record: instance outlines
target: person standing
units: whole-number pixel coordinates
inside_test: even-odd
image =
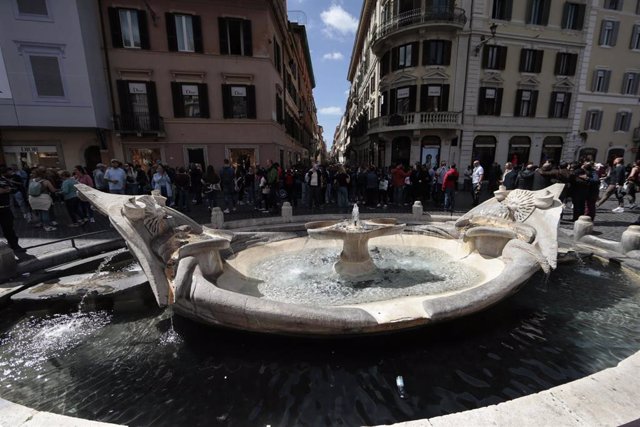
[[[130,163],[126,163],[124,166],[126,177],[125,193],[128,195],[135,195],[139,194],[139,188],[137,176],[138,172]]]
[[[404,202],[404,194],[405,178],[411,175],[411,171],[405,171],[402,163],[398,163],[396,167],[390,171],[392,179],[393,195],[393,203],[397,206],[401,206]]]
[[[305,180],[308,183],[310,191],[310,198],[309,207],[312,208],[316,207],[320,207],[321,173],[318,168],[318,164],[314,163],[311,170],[307,174]]]
[[[636,160],[633,165],[629,174],[626,179],[627,189],[627,194],[629,197],[630,204],[629,208],[633,210],[636,206],[636,200],[637,184],[640,180],[640,160]]]
[[[56,192],[57,190],[53,185],[46,177],[46,170],[38,168],[32,172],[33,176],[29,183],[28,191],[29,195],[29,203],[31,206],[33,211],[38,214],[44,230],[48,232],[51,231],[55,231],[57,223],[54,223],[51,219],[49,210],[52,206],[53,202],[51,194]]]
[[[25,252],[25,249],[19,246],[18,237],[14,229],[14,219],[10,205],[11,194],[17,190],[5,176],[8,172],[8,168],[4,167],[0,167],[0,228],[10,248],[15,252]]]
[[[166,205],[169,206],[171,205],[173,194],[173,190],[171,180],[168,175],[164,166],[159,163],[156,168],[156,171],[152,177],[151,184],[153,190],[158,190],[162,196],[166,198]]]
[[[73,173],[77,182],[88,186],[93,188],[94,184],[90,175],[86,173],[86,169],[80,165],[74,167]],[[82,200],[79,200],[79,207],[83,218],[88,218],[89,222],[94,223],[95,219],[93,213],[90,202]]]
[[[223,166],[220,172],[221,188],[222,186],[224,208],[223,212],[226,214],[230,213],[230,207],[234,211],[236,211],[235,188],[235,172],[228,159],[223,159]]]
[[[120,161],[116,159],[111,159],[111,167],[105,172],[104,177],[104,181],[108,183],[108,188],[110,193],[115,194],[124,194],[125,190],[126,176],[126,172],[122,169]]]
[[[93,172],[93,179],[95,186],[95,188],[101,191],[106,192],[108,191],[108,183],[104,179],[105,170],[106,166],[102,163],[98,163],[95,168]]]
[[[350,176],[346,171],[343,165],[338,165],[337,172],[335,176],[335,185],[337,197],[337,202],[340,213],[347,213],[349,202],[349,198],[348,191],[350,183]]]
[[[179,167],[176,174],[175,179],[175,187],[176,191],[175,200],[175,204],[177,209],[185,212],[190,212],[189,201],[189,192],[191,187],[190,176],[184,167]]]
[[[513,168],[513,164],[510,162],[506,162],[504,172],[501,179],[501,183],[505,188],[507,190],[511,190],[515,189],[517,173]]]
[[[203,191],[202,183],[203,171],[201,166],[199,163],[195,163],[189,171],[191,186],[190,190],[192,195],[192,203],[196,205],[202,204],[202,189]]]
[[[473,163],[472,180],[472,185],[473,191],[472,195],[473,199],[473,206],[477,206],[479,203],[480,195],[482,187],[482,183],[484,178],[484,170],[481,165],[479,160],[475,160]]]
[[[444,200],[443,193],[443,189],[444,177],[448,170],[446,161],[442,161],[439,168],[435,171],[436,184],[435,188],[436,190],[434,199],[434,203],[441,206]]]
[[[61,185],[61,191],[65,205],[71,221],[70,227],[78,227],[88,221],[88,218],[84,219],[79,206],[79,200],[75,184],[79,183],[71,174],[68,170],[64,170],[59,173],[63,181]]]
[[[625,168],[623,162],[623,158],[619,157],[614,159],[613,166],[607,179],[609,182],[604,194],[596,204],[596,207],[600,207],[603,203],[607,201],[612,194],[614,194],[618,202],[618,207],[611,210],[615,213],[624,213],[624,193],[622,190],[625,180]]]
[[[453,212],[455,207],[455,196],[456,184],[459,178],[459,174],[456,168],[456,164],[454,162],[449,169],[445,174],[443,178],[442,189],[443,194],[444,192],[444,208],[450,212]]]

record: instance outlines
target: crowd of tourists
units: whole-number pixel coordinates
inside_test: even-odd
[[[417,163],[409,167],[401,163],[382,168],[371,165],[316,164],[284,168],[276,162],[268,161],[266,165],[231,164],[226,158],[219,169],[210,164],[204,169],[198,164],[174,168],[158,161],[143,168],[139,164],[123,163],[114,158],[109,165],[99,163],[91,173],[83,166],[77,165],[71,171],[41,167],[0,167],[0,224],[11,247],[19,248],[12,225],[11,204],[35,227],[42,227],[44,231],[54,231],[59,225],[53,205],[57,202],[64,204],[68,213],[67,226],[76,227],[95,221],[90,203],[79,199],[75,184],[81,183],[108,193],[135,195],[149,194],[154,190],[166,198],[169,206],[188,213],[193,205],[204,204],[210,210],[219,206],[226,215],[235,212],[239,205],[248,205],[257,211],[275,213],[285,200],[295,207],[301,206],[314,210],[335,204],[345,214],[355,202],[365,209],[385,208],[389,206],[408,206],[419,200],[426,208],[454,211],[457,193],[469,193],[475,206],[503,185],[507,190],[517,189],[539,190],[555,183],[566,184],[561,196],[563,202],[573,210],[572,221],[585,214],[595,219],[596,209],[613,195],[619,204],[612,212],[624,212],[626,199],[630,209],[635,207],[635,196],[640,180],[640,161],[625,166],[622,158],[616,158],[607,166],[588,160],[572,163],[547,161],[538,167],[530,163],[515,166],[508,161],[503,167],[494,162],[486,171],[477,159],[460,174],[456,165],[442,161],[434,165]]]

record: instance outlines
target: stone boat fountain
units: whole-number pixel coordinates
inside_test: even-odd
[[[79,193],[110,219],[114,227],[125,239],[147,275],[159,307],[171,305],[175,313],[203,323],[259,332],[313,336],[332,336],[376,333],[407,329],[452,319],[482,310],[512,294],[541,268],[547,272],[556,265],[558,223],[562,207],[558,198],[563,186],[558,184],[537,192],[518,190],[497,193],[496,197],[475,208],[454,223],[406,226],[392,219],[360,220],[356,212],[350,221],[318,221],[305,224],[309,237],[288,233],[236,233],[204,227],[165,205],[165,198],[158,196],[130,196],[106,194],[80,184]]]

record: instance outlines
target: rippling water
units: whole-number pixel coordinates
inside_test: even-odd
[[[640,287],[619,271],[590,265],[560,268],[547,282],[538,276],[517,295],[483,313],[446,324],[397,335],[333,341],[314,341],[290,338],[261,336],[205,327],[176,317],[174,332],[167,312],[154,311],[134,316],[107,312],[59,314],[45,317],[22,316],[4,311],[0,326],[0,396],[42,410],[134,426],[143,425],[191,426],[206,425],[243,426],[353,425],[392,423],[439,415],[489,405],[559,385],[611,366],[640,349]],[[408,397],[401,400],[394,381],[402,374]]]

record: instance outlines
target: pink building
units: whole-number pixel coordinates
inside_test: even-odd
[[[151,2],[140,0],[106,0],[101,3],[107,50],[108,71],[112,93],[115,129],[109,155],[142,164],[159,160],[175,167],[192,163],[219,166],[224,158],[247,164],[264,164],[270,159],[286,166],[310,159],[317,144],[318,127],[312,92],[315,83],[304,26],[287,22],[285,1],[249,0],[225,1],[155,0]]]

